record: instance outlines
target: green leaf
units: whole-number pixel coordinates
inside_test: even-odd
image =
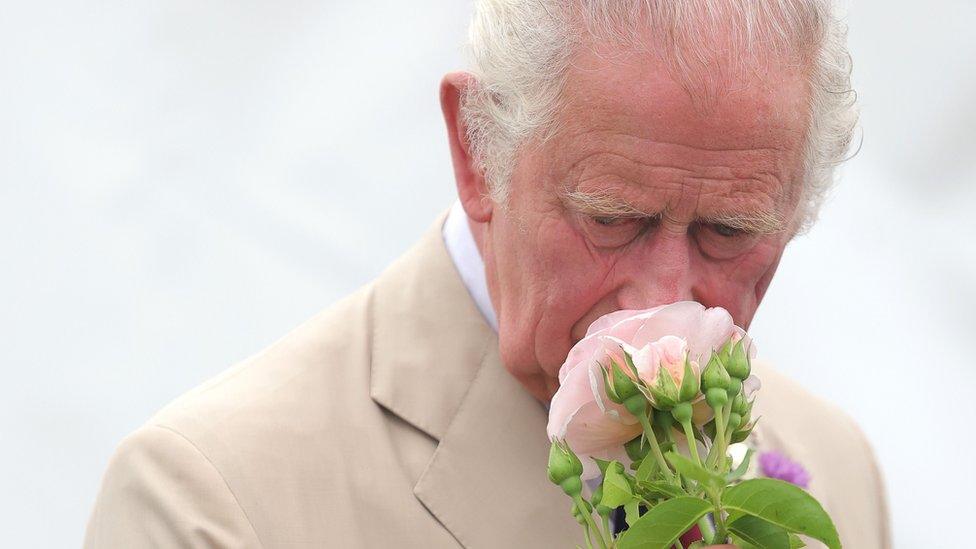
[[[635,477],[638,482],[645,481],[650,481],[658,473],[660,469],[657,463],[657,460],[650,456],[646,456],[641,462],[635,474]]]
[[[607,468],[603,483],[603,496],[600,504],[612,509],[625,504],[634,499],[632,490],[630,484],[624,474],[618,471],[618,468],[612,464],[617,462],[613,462]]]
[[[668,461],[674,466],[678,473],[701,484],[718,488],[724,487],[726,483],[724,477],[709,471],[691,459],[674,452],[668,452],[665,456]]]
[[[598,459],[600,458],[591,457],[596,463],[602,474],[606,474],[607,469],[611,462],[606,460]]]
[[[641,517],[625,531],[619,542],[619,549],[667,549],[684,533],[690,529],[698,520],[712,509],[712,505],[708,502],[698,498],[686,496],[668,500],[656,505]]]
[[[754,453],[753,449],[749,447],[742,461],[736,469],[728,474],[726,477],[727,482],[729,483],[742,477],[748,470],[751,458]]]
[[[635,524],[640,517],[640,508],[639,501],[635,498],[631,500],[631,501],[624,505],[625,517],[628,526]]]
[[[646,499],[652,499],[681,497],[688,495],[685,491],[671,483],[663,481],[654,481],[646,482],[640,481],[637,486],[650,497]]]
[[[790,549],[790,534],[783,528],[751,515],[746,515],[729,524],[729,530],[749,545],[740,544],[741,549],[748,549],[752,547],[759,549]]]
[[[831,549],[839,549],[841,544],[834,524],[819,502],[804,490],[790,483],[776,479],[763,478],[748,480],[725,490],[722,500],[723,507],[731,511],[739,511],[759,518],[792,532],[804,534],[824,542]]]

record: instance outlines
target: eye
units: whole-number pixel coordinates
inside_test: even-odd
[[[719,223],[705,223],[694,229],[696,239],[700,248],[705,255],[717,259],[727,259],[739,256],[751,250],[760,240],[760,235],[753,232],[728,225]]]
[[[624,246],[630,242],[642,232],[650,223],[649,218],[639,217],[611,216],[598,216],[582,215],[581,220],[582,229],[586,236],[595,246],[603,248],[612,248]]]
[[[743,230],[723,224],[712,224],[711,226],[712,230],[718,234],[723,237],[730,238],[738,236],[745,234]]]

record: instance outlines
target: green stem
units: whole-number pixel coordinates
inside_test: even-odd
[[[607,545],[604,539],[604,535],[600,529],[593,520],[591,512],[587,510],[587,508],[580,495],[577,495],[572,498],[576,504],[579,511],[584,518],[589,528],[597,534],[596,536],[602,549],[608,549]],[[587,539],[589,539],[589,535],[587,533]]]
[[[723,459],[726,451],[725,444],[725,423],[726,419],[724,415],[724,411],[722,407],[714,409],[715,415],[716,434],[713,446],[707,459],[709,467],[714,467],[717,469],[718,460]]]
[[[610,523],[609,519],[609,515],[602,516],[602,521],[603,531],[607,537],[608,546],[612,547],[613,543],[613,532]]]
[[[650,440],[652,453],[654,453],[655,458],[664,473],[666,478],[670,481],[674,481],[674,475],[670,468],[661,451],[658,441],[645,411],[644,413],[636,414],[643,428],[648,439]]]
[[[583,525],[584,538],[586,545],[587,549],[593,549],[590,532],[589,526],[586,524]]]
[[[707,545],[712,545],[715,543],[714,536],[715,538],[715,533],[714,529],[708,519],[707,515],[701,518],[697,523],[702,534],[704,540]]]
[[[721,506],[721,496],[714,491],[709,491],[709,495],[714,505],[713,517],[715,524],[715,529],[712,544],[725,544],[728,536],[727,534],[723,510]]]
[[[689,448],[693,458],[698,465],[702,467],[702,462],[700,458],[697,446],[697,442],[694,435],[691,419],[684,422],[681,422]]]

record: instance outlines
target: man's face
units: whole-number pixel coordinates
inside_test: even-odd
[[[531,143],[521,151],[511,182],[508,204],[496,205],[480,236],[492,300],[498,313],[501,353],[506,366],[538,398],[547,401],[556,390],[558,369],[573,344],[583,337],[589,324],[602,314],[621,309],[641,309],[685,299],[729,310],[739,326],[748,327],[788,242],[800,184],[801,156],[807,126],[806,87],[798,68],[769,69],[719,86],[711,98],[694,100],[663,66],[646,56],[615,57],[612,62],[590,53],[579,58],[571,73],[557,135],[545,143]]]

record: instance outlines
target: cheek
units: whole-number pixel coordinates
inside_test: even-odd
[[[542,230],[537,258],[542,273],[546,299],[543,304],[535,335],[536,356],[540,364],[548,374],[555,376],[565,357],[574,343],[582,338],[589,323],[601,315],[614,310],[609,298],[612,292],[611,282],[614,265],[612,261],[599,254],[592,253],[585,240],[570,226],[561,220],[555,220]]]
[[[692,292],[696,300],[707,306],[720,306],[730,311],[737,325],[748,328],[769,282],[775,270],[783,250],[783,245],[773,239],[758,243],[753,249],[739,257],[728,260],[715,260],[704,257],[695,258],[692,269],[695,274]]]

